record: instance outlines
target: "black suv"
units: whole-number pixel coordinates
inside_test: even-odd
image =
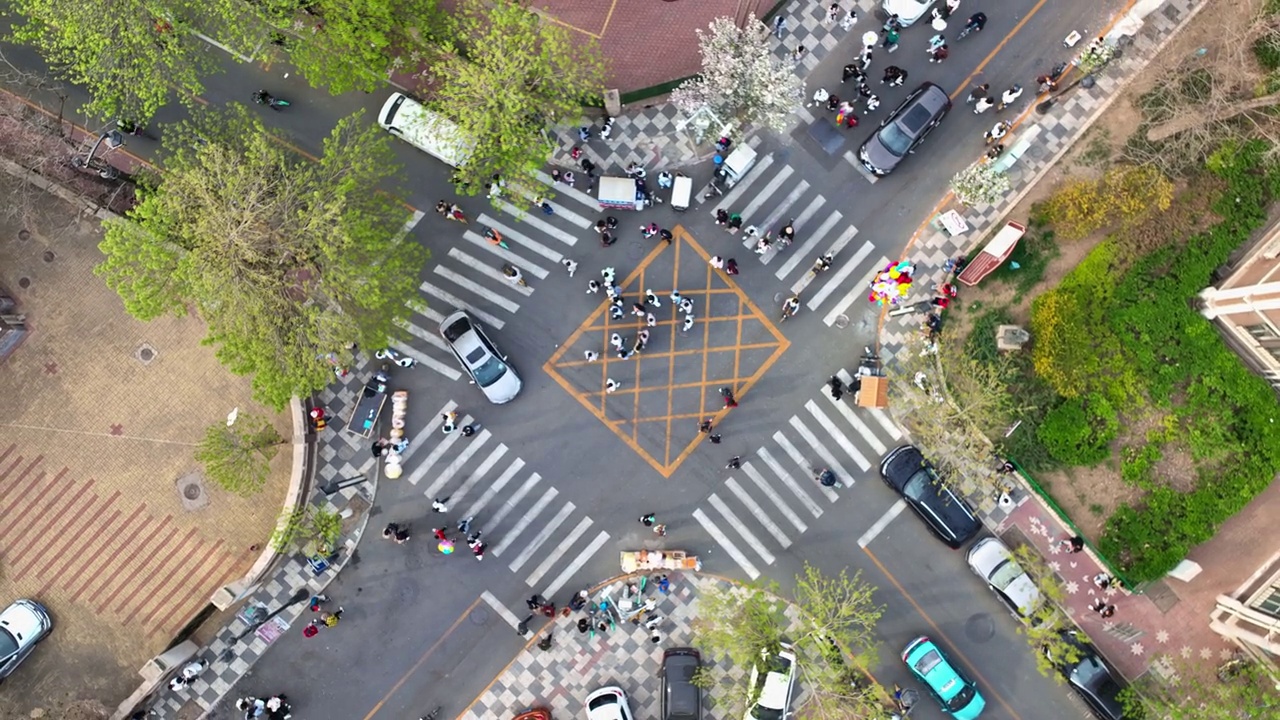
[[[661,675],[661,720],[700,720],[702,713],[700,688],[692,682],[693,675],[700,666],[700,654],[694,648],[673,648],[665,651],[662,662]]]
[[[939,123],[952,106],[946,91],[933,83],[925,82],[912,92],[881,124],[880,129],[861,146],[858,155],[863,166],[874,175],[883,176],[892,171]]]
[[[917,447],[905,445],[892,451],[881,461],[880,472],[885,483],[904,497],[912,509],[924,520],[931,531],[950,547],[958,548],[977,534],[982,526],[967,504],[944,484]]]

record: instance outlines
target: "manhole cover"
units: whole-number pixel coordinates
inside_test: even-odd
[[[18,237],[20,241],[25,241],[29,240],[31,236],[31,232],[26,229],[21,229],[18,233]]]
[[[202,494],[202,489],[195,482],[184,487],[182,492],[185,498],[189,500],[198,500]]]
[[[135,356],[143,365],[148,365],[157,357],[158,353],[154,347],[144,343],[138,347],[135,352]]]
[[[176,485],[180,501],[184,509],[188,511],[200,510],[209,504],[209,498],[204,489],[201,475],[197,472],[192,472],[178,478]]]
[[[18,284],[20,288],[27,289],[31,286],[31,279],[28,277],[22,277],[18,279]]]
[[[989,614],[983,613],[979,613],[970,617],[966,623],[965,628],[965,635],[971,641],[977,643],[984,643],[990,640],[994,635],[994,623],[992,618]]]
[[[56,256],[54,252],[50,250],[46,250],[42,255],[44,262],[50,263],[54,260]]]
[[[850,320],[847,315],[841,314],[834,319],[834,326],[840,329],[844,329],[848,327],[850,323]]]

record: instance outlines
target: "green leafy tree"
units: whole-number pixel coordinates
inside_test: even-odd
[[[605,78],[605,68],[598,44],[545,19],[512,0],[461,0],[454,18],[453,41],[444,42],[444,55],[427,70],[437,84],[432,104],[440,111],[455,118],[474,146],[468,162],[458,171],[459,180],[475,193],[494,175],[499,173],[510,186],[530,183],[533,173],[546,162],[552,148],[543,131],[547,126],[578,114],[583,104],[602,94]]]
[[[1185,663],[1175,667],[1177,674],[1170,686],[1157,686],[1150,683],[1130,688],[1122,697],[1127,717],[1167,720],[1239,720],[1243,718],[1263,718],[1280,716],[1280,693],[1276,689],[1276,678],[1269,675],[1266,667],[1252,661],[1236,660],[1223,665],[1216,674],[1213,668]]]
[[[324,557],[330,555],[335,549],[342,532],[342,519],[339,512],[309,504],[283,513],[278,520],[276,529],[269,540],[270,545],[277,553],[295,550],[311,557]]]
[[[1060,683],[1066,681],[1057,668],[1072,665],[1082,659],[1083,654],[1078,643],[1087,644],[1091,641],[1069,621],[1068,616],[1060,609],[1066,598],[1066,591],[1059,578],[1051,569],[1043,556],[1031,544],[1021,544],[1010,548],[1015,563],[1022,568],[1034,582],[1042,595],[1043,601],[1024,622],[1020,630],[1033,650],[1038,672],[1045,676],[1052,677]]]
[[[406,211],[378,189],[397,172],[385,133],[354,116],[341,120],[325,142],[323,156],[316,162],[303,161],[271,136],[261,122],[238,105],[195,122],[180,124],[166,135],[165,173],[157,189],[145,193],[127,219],[109,221],[100,247],[107,258],[95,271],[121,296],[128,312],[141,321],[194,309],[209,327],[205,342],[216,346],[218,359],[236,374],[251,375],[256,398],[279,409],[294,395],[305,395],[323,388],[331,378],[331,361],[342,363],[351,343],[380,348],[398,331],[394,323],[409,312],[406,303],[416,302],[417,278],[426,254],[417,243],[400,242]]]
[[[283,440],[272,424],[266,419],[250,415],[238,418],[233,424],[219,422],[208,427],[194,457],[204,465],[206,475],[216,484],[226,490],[245,496],[255,493],[264,485],[270,470],[270,464]]]

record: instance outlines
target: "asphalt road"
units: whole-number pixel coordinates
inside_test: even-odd
[[[501,320],[492,333],[526,380],[522,396],[510,406],[489,407],[474,388],[424,364],[395,378],[412,393],[409,427],[425,427],[450,400],[482,422],[493,439],[471,457],[450,451],[447,471],[474,475],[473,494],[492,481],[478,467],[499,442],[508,449],[493,476],[514,457],[543,478],[524,503],[487,533],[495,547],[513,526],[528,531],[492,560],[439,556],[426,543],[434,517],[425,489],[447,469],[441,464],[420,483],[382,482],[371,523],[410,522],[419,536],[405,547],[382,542],[372,533],[328,593],[347,610],[339,629],[308,641],[293,632],[281,640],[236,691],[289,693],[301,718],[409,718],[438,705],[460,712],[524,643],[481,594],[487,593],[522,618],[523,599],[563,571],[562,595],[618,573],[617,550],[662,546],[698,553],[708,571],[746,579],[749,567],[787,587],[806,561],[830,573],[861,568],[887,609],[880,626],[883,663],[874,673],[882,683],[909,682],[897,652],[914,635],[932,635],[975,678],[990,704],[986,717],[1032,720],[1082,717],[1084,710],[1064,689],[1036,673],[1030,650],[1006,611],[965,566],[964,557],[935,541],[909,511],[884,520],[897,499],[877,478],[878,450],[896,442],[867,415],[827,436],[810,403],[838,421],[846,415],[819,392],[822,381],[838,369],[853,370],[860,348],[874,339],[877,311],[860,297],[863,278],[884,258],[894,258],[945,192],[949,177],[984,152],[980,134],[996,120],[993,112],[976,118],[961,101],[971,83],[988,81],[997,92],[1015,81],[1028,87],[1021,106],[1029,105],[1034,77],[1069,56],[1059,40],[1075,28],[1089,37],[1121,3],[1115,0],[1096,6],[1014,0],[996,11],[966,2],[964,14],[982,9],[991,17],[985,31],[954,44],[944,65],[926,63],[927,27],[908,28],[895,56],[879,51],[871,70],[873,85],[890,60],[911,73],[906,87],[881,91],[882,108],[851,132],[840,152],[852,150],[919,80],[936,82],[959,98],[957,106],[916,155],[894,174],[872,185],[840,155],[826,155],[807,138],[804,124],[789,136],[765,137],[757,150],[770,161],[730,207],[754,222],[804,216],[793,251],[805,256],[780,278],[790,259],[785,254],[768,266],[711,222],[712,201],[677,217],[668,207],[623,217],[621,241],[607,250],[567,216],[598,217],[563,191],[555,202],[564,211],[537,224],[489,209],[479,200],[462,201],[473,217],[485,212],[533,242],[515,247],[521,258],[548,271],[525,297],[471,272],[479,293],[455,281],[476,268],[450,249],[493,261],[484,248],[463,238],[463,228],[430,213],[436,199],[450,197],[445,166],[400,142],[395,149],[405,167],[402,198],[427,213],[411,234],[433,253],[422,280]],[[846,226],[858,229],[842,247],[823,300],[780,328],[791,347],[740,396],[742,404],[717,425],[725,444],[698,446],[666,479],[540,367],[599,305],[599,296],[584,296],[585,281],[610,264],[626,277],[654,248],[633,229],[640,221],[683,226],[708,253],[735,254],[744,268],[736,283],[771,321],[788,286]],[[259,86],[294,103],[285,113],[261,112],[300,149],[315,155],[337,119],[363,107],[371,120],[386,92],[330,97],[284,72],[228,62],[228,72],[208,80],[204,103],[246,102]],[[841,462],[847,484],[832,503],[793,465],[787,466],[821,513],[798,525],[775,512],[773,494],[734,491],[752,480],[721,468],[736,453],[764,468],[766,446],[775,460],[787,454],[769,442],[784,429],[798,445],[809,432]],[[809,79],[807,95],[820,85],[838,92],[840,67],[854,55],[858,36],[871,24],[865,19]],[[580,514],[592,522],[535,585],[524,576],[548,557]],[[536,528],[570,502],[575,509],[548,544],[533,545]],[[451,368],[451,360],[420,336],[406,342],[409,352]],[[649,510],[670,526],[661,542],[635,520]],[[4,46],[7,59],[22,68],[41,67],[30,50]],[[574,279],[535,246],[581,263]],[[842,214],[820,243],[808,248],[805,241],[834,213]],[[738,502],[747,494],[773,518],[750,527],[758,512]],[[678,444],[697,441],[690,419],[674,432]],[[145,156],[155,149],[153,140],[129,138],[130,150]],[[440,296],[424,291],[424,301],[443,315],[452,309]],[[809,464],[826,464],[819,451],[801,445],[798,452]],[[440,437],[435,434],[405,468],[409,473]],[[159,114],[157,130],[182,113],[176,106]],[[414,317],[413,324],[428,335],[436,330],[429,317]],[[523,545],[534,549],[516,573],[510,570]],[[672,264],[673,252],[659,252],[651,268]],[[529,506],[546,488],[556,491],[533,511]],[[928,702],[918,718],[942,717]],[[514,483],[497,498],[515,504]],[[710,176],[709,166],[692,171],[699,182]],[[602,531],[608,535],[599,545],[587,544]]]

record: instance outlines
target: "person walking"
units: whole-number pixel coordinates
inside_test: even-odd
[[[941,47],[945,45],[945,37],[940,33],[933,35],[929,40],[929,43],[927,53],[931,54]]]
[[[897,29],[891,28],[883,32],[882,37],[881,46],[891,53],[897,50],[899,46],[900,34]]]
[[[1084,550],[1085,543],[1084,538],[1078,535],[1073,535],[1060,541],[1059,546],[1064,548],[1070,553],[1078,553]]]
[[[598,359],[598,354],[590,350],[584,351],[584,356],[587,363],[594,362]]]
[[[311,621],[314,623],[322,623],[325,627],[330,628],[336,627],[339,622],[340,618],[344,611],[343,607],[339,607],[337,610],[331,613],[327,612],[322,613],[319,619]]]
[[[607,394],[611,394],[617,390],[620,386],[620,384],[611,378],[607,378],[605,386],[605,390]]]
[[[727,274],[731,276],[739,275],[739,269],[735,259],[734,258],[730,258],[725,261],[725,265],[724,269]]]
[[[437,498],[433,500],[432,507],[433,511],[439,513],[447,512],[448,508],[446,504],[450,498],[447,496],[443,498]]]
[[[309,604],[309,608],[311,612],[319,612],[321,609],[323,604],[329,601],[329,597],[324,594],[316,594],[311,597]]]
[[[833,375],[828,382],[830,393],[834,400],[839,401],[842,399],[844,392],[844,384],[838,375]]]
[[[942,63],[949,55],[949,51],[948,47],[945,43],[931,52],[930,59],[930,63]]]
[[[661,308],[661,302],[652,289],[646,289],[645,293],[646,297],[645,303],[652,306],[655,308]]]
[[[988,97],[983,96],[976,100],[975,105],[974,114],[981,114],[995,105],[995,103]]]
[[[720,444],[722,440],[722,436],[719,434],[710,434],[707,439],[713,444]]]
[[[710,258],[709,261],[710,266],[718,270],[722,270],[725,266],[725,262],[723,257],[717,255]]]
[[[404,544],[410,538],[410,534],[407,528],[402,527],[396,523],[392,522],[387,524],[384,528],[382,535],[384,539],[392,540],[398,544]]]
[[[725,467],[725,469],[740,469],[741,465],[741,460],[740,456],[734,455],[728,462]]]
[[[787,23],[786,18],[781,15],[779,15],[774,18],[773,27],[774,34],[777,39],[781,40],[787,29]]]
[[[842,70],[842,83],[854,79],[860,82],[865,79],[865,75],[856,63],[851,63],[844,66]]]
[[[664,524],[655,524],[652,529],[655,534],[661,537],[666,535],[667,526]]]
[[[470,532],[471,524],[473,520],[473,516],[469,516],[464,518],[458,522],[457,528],[459,532],[465,535]]]
[[[719,389],[719,391],[724,401],[725,408],[737,407],[738,405],[731,388],[726,386]]]
[[[616,333],[611,333],[610,342],[611,346],[613,346],[615,350],[621,349],[623,343],[623,339],[620,334]]]
[[[713,423],[712,419],[708,418],[700,423],[698,427],[700,433],[708,434],[712,431],[713,427]]]
[[[487,549],[487,545],[482,542],[477,542],[476,544],[471,546],[471,548],[473,555],[477,561],[482,561],[484,556],[485,550]]]
[[[693,301],[688,298],[682,298],[679,303],[678,309],[680,313],[687,314],[691,314],[694,309]]]
[[[648,313],[645,317],[646,325],[648,327],[655,327],[657,324],[657,319],[652,313]]]
[[[695,316],[691,313],[686,315],[685,314],[684,322],[681,329],[682,333],[686,333],[691,330],[695,322]]]
[[[884,84],[892,84],[904,71],[900,67],[891,65],[885,68],[881,83]]]

